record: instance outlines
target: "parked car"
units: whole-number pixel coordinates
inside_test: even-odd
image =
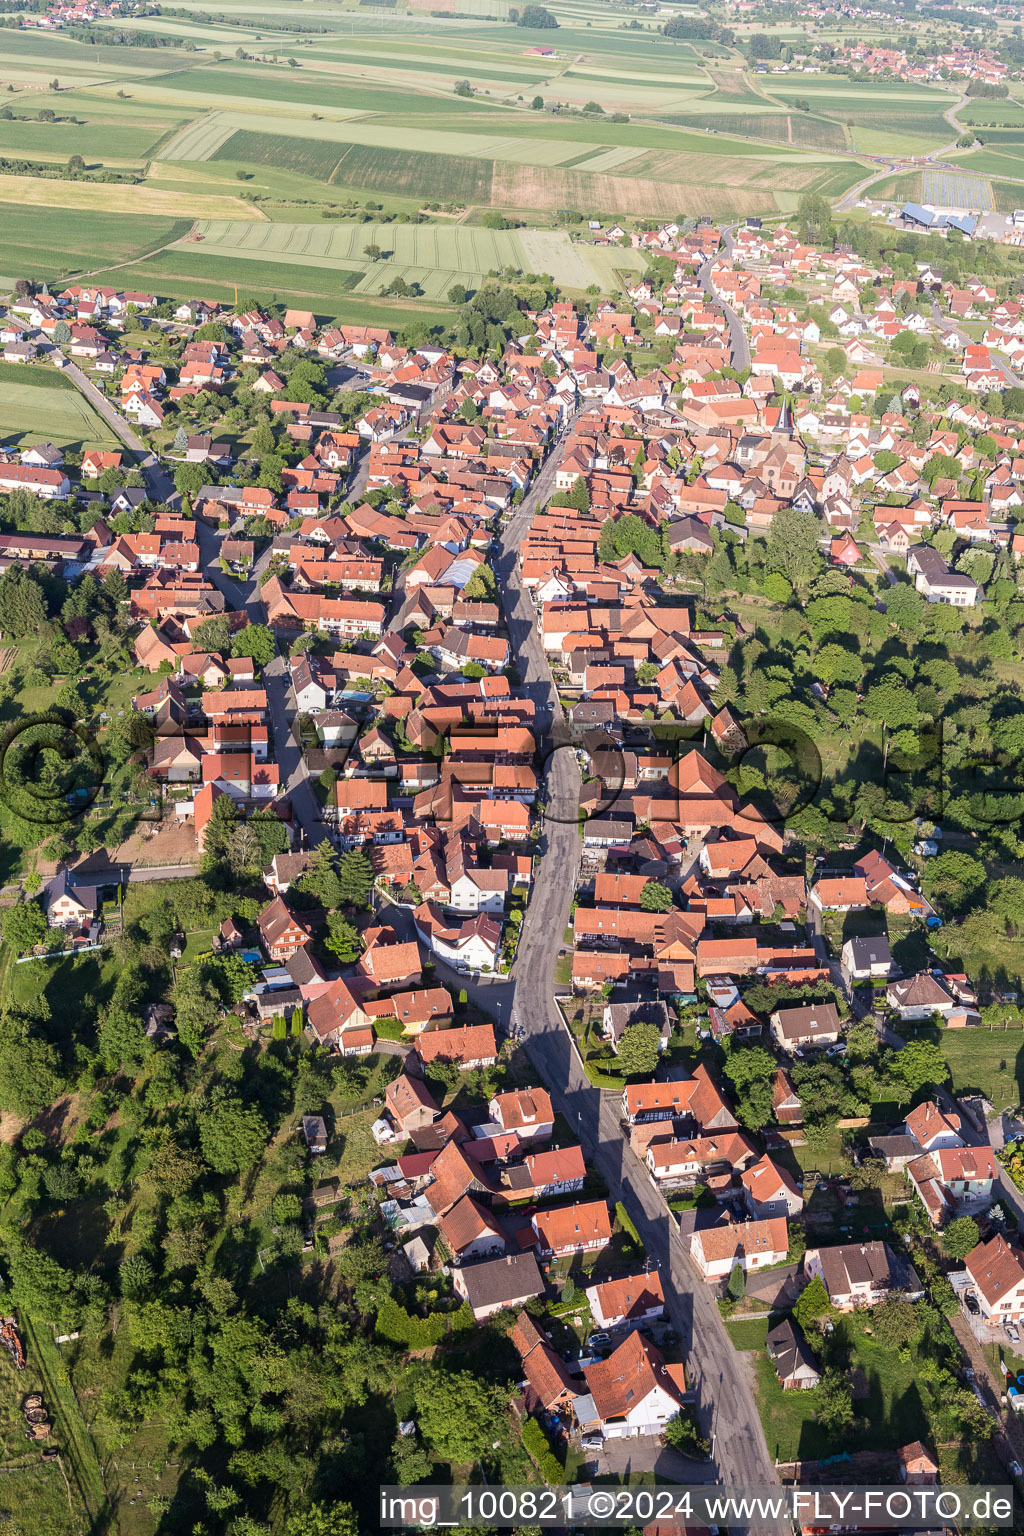
[[[1020,1335],[1016,1326],[1011,1322],[1007,1322],[1005,1325],[1005,1330],[1010,1338],[1015,1342],[1019,1342]]]
[[[972,1295],[968,1294],[965,1298],[965,1304],[967,1311],[973,1315],[979,1315],[980,1309],[976,1298]]]
[[[583,1437],[582,1442],[582,1448],[586,1451],[599,1451],[603,1446],[603,1439],[601,1435],[597,1434],[591,1434]]]

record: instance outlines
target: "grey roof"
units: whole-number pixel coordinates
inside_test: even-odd
[[[296,987],[267,989],[256,997],[256,1007],[258,1016],[262,1019],[278,1014],[283,1015],[296,1007],[301,1007],[303,1001],[301,991]]]
[[[828,1035],[840,1032],[842,1025],[834,1003],[819,1003],[776,1010],[771,1019],[777,1020],[780,1032],[785,1039],[798,1039],[816,1035]]]
[[[891,964],[891,953],[888,939],[883,935],[867,937],[859,937],[848,940],[851,958],[854,965],[859,968],[876,964]]]
[[[790,1319],[786,1319],[767,1334],[766,1347],[776,1367],[777,1373],[781,1381],[791,1379],[800,1365],[808,1367],[817,1374],[817,1362],[803,1335]]]
[[[908,1160],[920,1155],[920,1147],[914,1138],[908,1135],[894,1135],[890,1136],[873,1136],[868,1139],[868,1148],[874,1153],[888,1160],[904,1158]]]
[[[891,1251],[886,1243],[878,1240],[863,1244],[849,1244],[819,1249],[819,1254],[823,1278],[830,1297],[846,1295],[854,1285],[868,1283],[874,1288],[896,1285],[896,1278],[893,1272]]]
[[[662,1001],[634,999],[628,1000],[610,1001],[606,1006],[609,1032],[613,1041],[617,1043],[625,1030],[635,1024],[654,1024],[662,1038],[668,1038],[671,1027],[667,1005]]]
[[[462,1267],[461,1273],[470,1304],[474,1308],[493,1307],[499,1305],[512,1305],[529,1297],[543,1295],[545,1287],[535,1257],[531,1251],[527,1251]]]

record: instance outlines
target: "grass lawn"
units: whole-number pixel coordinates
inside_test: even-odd
[[[113,955],[103,949],[56,960],[32,960],[12,965],[8,974],[6,1002],[14,1008],[42,996],[50,1008],[56,1031],[70,1034],[77,1021],[88,1015],[91,1024],[97,1010],[105,1005],[113,990],[119,967]]]
[[[941,1030],[937,1038],[951,1072],[954,1090],[958,1094],[971,1090],[981,1091],[996,1109],[1015,1108],[1024,1100],[1024,1033],[1017,1029],[995,1030],[977,1028],[964,1030]],[[924,1038],[935,1038],[935,1031],[928,1033],[926,1028]]]
[[[741,1319],[727,1321],[727,1331],[734,1347],[741,1351],[760,1351],[764,1349],[766,1337],[770,1327],[769,1319]]]
[[[188,964],[211,952],[214,934],[218,931],[210,927],[199,930],[189,931],[186,936],[186,942],[182,957],[183,962]]]
[[[0,418],[4,422],[5,437],[16,436],[19,441],[50,441],[59,446],[111,446],[117,442],[109,427],[103,422],[78,392],[59,388],[25,388],[5,375],[0,381]]]
[[[854,1427],[836,1439],[816,1422],[817,1389],[808,1392],[784,1391],[768,1356],[761,1354],[755,1362],[757,1400],[770,1454],[780,1460],[819,1459],[845,1449],[889,1450],[916,1438],[934,1440],[929,1414],[930,1394],[926,1385],[918,1380],[913,1363],[905,1364],[893,1350],[884,1347],[865,1331],[870,1327],[870,1313],[847,1315],[836,1324],[835,1344],[837,1353],[848,1351],[854,1403]],[[809,1341],[820,1362],[822,1352],[818,1338]]]

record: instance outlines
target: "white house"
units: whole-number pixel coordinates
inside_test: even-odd
[[[488,1104],[489,1120],[498,1126],[504,1133],[514,1133],[522,1140],[545,1140],[552,1136],[554,1125],[554,1111],[549,1093],[544,1088],[531,1088],[496,1095]]]
[[[635,1327],[664,1316],[664,1295],[661,1280],[657,1270],[608,1281],[590,1286],[585,1293],[595,1322],[602,1328]]]
[[[658,1435],[681,1408],[686,1390],[683,1364],[667,1365],[659,1350],[641,1334],[633,1331],[607,1359],[585,1367],[584,1372],[595,1418],[584,1423],[586,1398],[576,1399],[575,1410],[584,1430],[596,1427],[605,1439]]]
[[[965,1267],[971,1280],[982,1315],[991,1322],[999,1325],[1009,1321],[1018,1322],[1024,1315],[1024,1255],[1000,1234],[974,1248],[965,1258]]]
[[[783,1217],[773,1217],[766,1220],[755,1220],[739,1223],[730,1220],[712,1227],[695,1231],[691,1237],[691,1256],[706,1281],[715,1282],[728,1278],[734,1266],[739,1264],[746,1273],[785,1261],[789,1245],[787,1220]]]
[[[424,902],[414,913],[414,923],[419,937],[431,951],[460,971],[493,970],[497,964],[500,950],[501,924],[492,917],[482,913],[464,921],[446,919],[435,903]]]
[[[802,1194],[792,1176],[784,1169],[779,1167],[767,1154],[741,1175],[745,1203],[752,1217],[761,1220],[780,1216],[791,1217],[801,1213],[804,1203]]]

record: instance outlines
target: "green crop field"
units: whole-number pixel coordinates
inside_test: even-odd
[[[382,225],[347,223],[261,224],[210,222],[202,225],[203,243],[188,250],[203,263],[209,259],[262,263],[359,275],[355,288],[360,293],[379,294],[397,277],[419,285],[426,299],[442,299],[454,281],[478,286],[488,271],[507,268],[550,273],[566,288],[584,289],[593,282],[606,291],[618,288],[618,271],[642,271],[646,263],[638,252],[572,243],[563,231],[497,231],[469,225]],[[375,246],[384,253],[382,260],[370,260],[365,250]]]
[[[77,390],[64,388],[24,387],[5,371],[0,380],[0,437],[5,444],[33,441],[49,441],[61,446],[113,446],[118,441]]]
[[[240,130],[215,147],[211,158],[246,164],[270,166],[329,182],[344,152],[342,146],[329,141],[269,134]]]
[[[32,113],[8,121],[0,119],[0,154],[33,159],[66,161],[72,154],[80,154],[88,161],[141,161],[164,134],[174,126],[174,120],[169,118],[162,122],[152,119],[147,123],[127,123],[104,119],[98,114],[85,121],[62,123],[40,123]]]
[[[957,111],[957,119],[966,126],[993,125],[1017,126],[1024,127],[1024,110],[1019,103],[1009,99],[975,99],[967,102],[965,106]]]
[[[0,203],[0,273],[11,279],[29,275],[41,281],[108,265],[114,262],[138,259],[156,247],[186,234],[188,221],[143,216],[135,217],[85,211],[74,216],[74,242],[69,244],[69,219],[66,210],[20,207]]]
[[[333,184],[414,198],[488,205],[492,202],[494,163],[460,156],[423,153],[404,155],[400,151],[352,145],[339,158],[330,178]]]

